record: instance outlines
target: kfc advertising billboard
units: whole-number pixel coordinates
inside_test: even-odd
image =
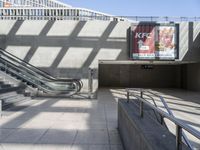
[[[176,46],[176,27],[173,25],[166,25],[146,24],[140,24],[138,25],[133,25],[131,28],[131,58],[136,59],[151,59],[170,60],[175,60],[177,51]]]
[[[134,28],[133,33],[132,40],[133,38],[133,58],[140,59],[155,59],[155,43],[154,45],[155,37],[155,26],[153,25],[139,25]]]

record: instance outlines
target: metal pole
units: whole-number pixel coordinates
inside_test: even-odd
[[[88,96],[91,100],[92,97],[93,87],[93,78],[94,70],[91,68],[89,68],[88,73]]]
[[[140,115],[143,119],[143,102],[141,100],[140,105]],[[143,98],[143,91],[140,92],[140,97]]]
[[[164,119],[162,115],[160,115],[161,118],[159,119],[161,119],[160,122],[162,126],[164,122]]]
[[[0,100],[0,118],[2,115],[2,100]]]
[[[130,98],[129,99],[130,94],[129,96],[129,91],[127,89],[127,102],[129,102]]]
[[[144,118],[143,117],[143,102],[141,100],[140,105],[140,117]]]
[[[178,125],[176,125],[176,150],[182,150],[182,128]]]

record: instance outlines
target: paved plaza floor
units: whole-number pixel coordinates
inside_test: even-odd
[[[102,89],[104,88],[98,90],[98,99],[83,99],[61,98],[35,98],[28,103],[24,103],[15,110],[8,111],[4,113],[0,120],[0,150],[123,150],[122,144],[119,135],[117,128],[117,103],[119,98],[126,98],[126,94],[124,89]],[[154,89],[154,91],[160,94],[164,97],[175,116],[189,125],[200,131],[200,92],[187,92],[182,90],[166,89]],[[158,106],[162,109],[162,105],[157,101]]]
[[[4,113],[0,121],[0,150],[70,150],[123,150],[123,149],[117,128],[117,101],[112,94],[108,89],[101,89],[98,94],[99,95],[97,100],[83,99],[57,98],[34,98],[31,106],[27,107],[26,108],[24,104],[20,107],[25,108],[18,111],[8,112]]]

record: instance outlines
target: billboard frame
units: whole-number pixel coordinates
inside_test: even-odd
[[[179,24],[172,22],[163,23],[153,22],[140,22],[138,23],[132,23],[128,30],[129,34],[128,33],[128,37],[129,35],[128,40],[129,38],[128,42],[130,43],[128,43],[129,53],[129,58],[130,60],[147,61],[175,61],[177,59],[179,59]],[[132,44],[134,44],[133,33],[133,27],[137,26],[141,26],[139,25],[146,25],[158,27],[163,26],[170,26],[168,27],[173,26],[175,29],[175,57],[172,59],[160,59],[159,57],[151,58],[152,59],[145,58],[147,59],[141,58],[142,59],[138,58],[133,58],[133,49],[134,45]],[[157,34],[153,35],[156,36],[156,35]]]

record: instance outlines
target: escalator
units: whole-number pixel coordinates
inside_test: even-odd
[[[82,86],[82,83],[80,79],[70,79],[56,78],[45,72],[32,65],[17,57],[8,52],[1,48],[0,49],[0,69],[5,72],[11,75],[24,82],[28,85],[38,89],[39,91],[43,91],[45,93],[56,95],[61,94],[68,95],[72,95],[77,93],[81,90]]]

